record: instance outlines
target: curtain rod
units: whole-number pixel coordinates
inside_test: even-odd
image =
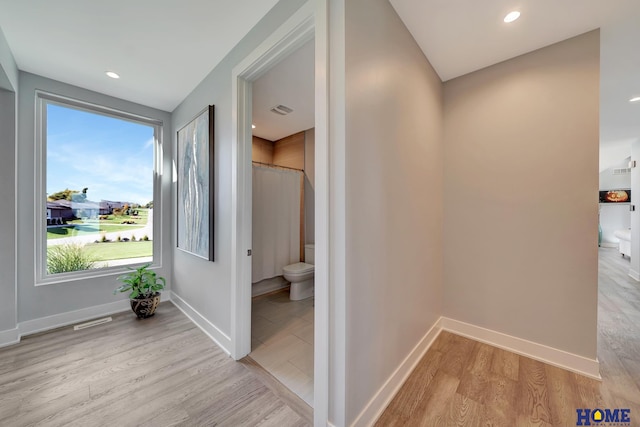
[[[256,161],[252,161],[252,164],[255,164],[272,168],[280,168],[284,169],[297,171],[300,172],[304,172],[304,170],[302,169],[300,169],[288,167],[272,164],[265,163]]]

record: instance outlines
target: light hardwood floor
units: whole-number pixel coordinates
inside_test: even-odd
[[[621,258],[616,249],[601,248],[599,252],[599,324],[598,353],[603,381],[599,382],[531,359],[445,332],[440,335],[378,421],[379,426],[575,426],[577,408],[631,408],[631,426],[640,426],[640,284],[628,276],[629,261]]]
[[[311,424],[312,411],[302,400],[293,395],[250,359],[235,363],[171,304],[163,303],[155,317],[139,322],[132,313],[117,314],[111,323],[75,332],[70,327],[24,338],[22,343],[0,350],[0,427],[39,426],[242,426],[299,426]],[[598,353],[603,381],[599,382],[520,356],[448,333],[442,333],[376,424],[380,426],[575,426],[576,408],[631,408],[632,426],[640,425],[640,285],[627,276],[629,262],[618,255],[616,250],[603,248],[600,252],[599,319]],[[312,329],[304,336],[312,337]]]
[[[0,427],[35,426],[153,426],[303,426],[312,424],[312,411],[303,401],[287,390],[249,359],[237,363],[221,350],[172,304],[163,302],[154,317],[140,321],[130,312],[113,316],[113,322],[79,331],[69,327],[42,334],[25,337],[21,343],[0,350]]]
[[[314,317],[313,298],[297,301],[290,301],[288,289],[274,293],[254,298],[252,304],[252,351],[249,356],[263,367],[289,389],[305,401],[308,405],[313,406],[313,369]]]

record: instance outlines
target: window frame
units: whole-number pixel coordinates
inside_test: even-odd
[[[152,255],[153,259],[151,265],[153,269],[162,267],[162,234],[162,199],[161,195],[163,168],[163,149],[164,127],[163,121],[117,109],[40,90],[35,90],[35,137],[36,141],[35,154],[35,179],[34,204],[35,258],[34,269],[36,286],[67,282],[121,274],[128,271],[128,267],[137,267],[145,263],[134,263],[122,266],[107,267],[48,275],[46,271],[47,232],[46,220],[47,140],[47,106],[51,104],[150,126],[154,129],[153,179],[153,207],[154,211],[153,226]]]

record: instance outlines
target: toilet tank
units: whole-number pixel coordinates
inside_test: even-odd
[[[305,244],[305,263],[311,264],[315,264],[315,245],[313,244]]]

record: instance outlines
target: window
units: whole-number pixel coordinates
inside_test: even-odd
[[[154,217],[154,196],[158,178],[156,171],[162,123],[150,119],[44,93],[38,93],[39,157],[39,188],[36,194],[40,215],[36,215],[36,228],[39,232],[37,282],[43,283],[77,277],[83,277],[133,264],[153,263],[154,257]]]

